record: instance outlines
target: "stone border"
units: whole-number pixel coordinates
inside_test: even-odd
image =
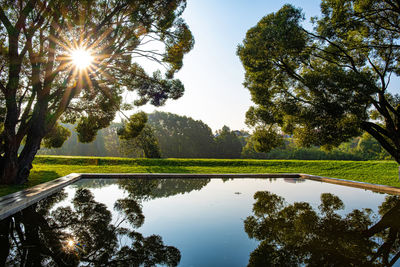
[[[73,173],[66,176],[44,183],[35,186],[27,189],[4,196],[0,198],[0,220],[4,219],[29,206],[45,198],[50,195],[55,193],[59,191],[66,186],[80,179],[82,175]]]
[[[400,188],[398,187],[389,186],[376,184],[367,183],[363,182],[348,180],[326,177],[312,175],[306,174],[299,174],[299,178],[307,179],[317,181],[346,186],[359,188],[361,189],[370,190],[375,192],[391,194],[400,195]]]
[[[330,183],[370,190],[377,192],[400,195],[400,188],[396,187],[380,185],[348,180],[310,175],[306,174],[286,173],[260,174],[198,174],[176,173],[114,173],[110,174],[98,173],[84,173],[80,174],[76,173],[72,173],[68,175],[24,190],[1,197],[0,198],[0,220],[8,217],[60,190],[66,186],[80,179],[92,179],[96,178],[105,179],[130,179],[134,178],[155,179],[164,178],[162,179],[181,178],[195,179],[214,178],[298,178]]]

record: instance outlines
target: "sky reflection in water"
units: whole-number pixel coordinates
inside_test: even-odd
[[[390,216],[381,216],[386,213],[399,217],[399,198],[364,190],[323,183],[293,179],[236,179],[232,180],[212,179],[98,180],[83,180],[65,188],[58,198],[43,201],[32,211],[23,212],[12,220],[11,225],[24,225],[25,231],[29,230],[21,215],[47,219],[49,230],[39,225],[33,226],[36,231],[49,234],[50,238],[41,237],[33,244],[50,243],[50,251],[28,251],[31,255],[38,254],[36,261],[54,261],[55,254],[66,259],[64,263],[106,264],[111,266],[123,261],[144,264],[153,264],[191,266],[258,266],[270,263],[274,265],[321,264],[328,261],[337,265],[353,263],[367,265],[373,262],[383,265],[396,262],[396,255],[399,251],[399,225],[390,224]],[[68,243],[68,235],[80,238],[85,251],[78,250],[70,255],[57,252],[61,244]],[[19,248],[13,243],[14,247],[10,249],[8,260],[14,257],[20,261],[33,260],[22,254],[28,250]],[[48,243],[52,239],[64,238],[63,242]],[[325,246],[335,245],[335,249],[328,250],[320,249]],[[22,240],[27,236],[19,238],[15,231],[13,235]],[[58,229],[64,224],[67,229]],[[99,233],[100,225],[105,228]],[[294,202],[307,202],[298,205]],[[32,215],[36,211],[40,216]],[[3,220],[2,226],[8,224]],[[345,251],[346,256],[339,255]],[[85,204],[86,199],[91,204]],[[73,225],[79,222],[80,226]]]

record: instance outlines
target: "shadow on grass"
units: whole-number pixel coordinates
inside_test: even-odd
[[[22,185],[0,185],[0,197],[6,195],[37,185],[43,183],[53,180],[59,177],[59,173],[52,171],[32,171],[28,179],[28,182]]]

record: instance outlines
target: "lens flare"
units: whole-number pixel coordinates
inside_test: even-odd
[[[75,244],[74,240],[71,239],[67,241],[67,247],[71,249],[74,248]]]
[[[73,50],[71,51],[71,55],[72,63],[79,69],[85,69],[89,67],[92,63],[93,61],[93,57],[88,50],[86,50],[81,48],[79,49]]]

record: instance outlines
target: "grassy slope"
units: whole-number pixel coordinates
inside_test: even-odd
[[[73,172],[78,173],[180,173],[302,173],[346,179],[395,186],[400,187],[400,183],[398,180],[398,165],[393,161],[316,161],[294,160],[229,160],[207,159],[135,159],[113,158],[89,157],[69,157],[47,156],[38,156],[34,162],[34,166],[29,179],[29,183],[23,186],[0,186],[0,196],[42,183]]]

